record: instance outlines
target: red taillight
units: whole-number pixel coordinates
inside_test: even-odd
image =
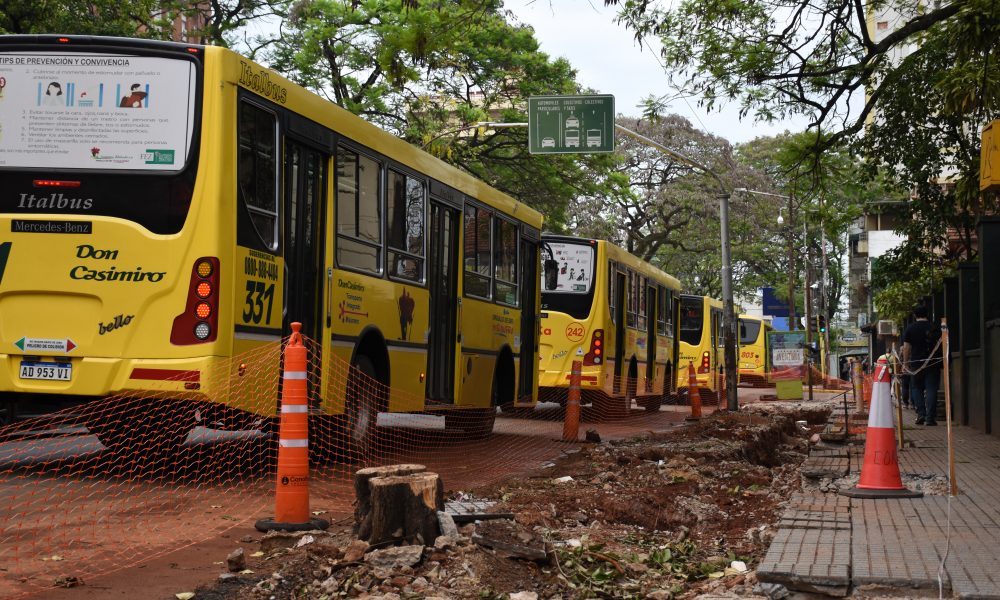
[[[69,43],[70,41],[70,39],[65,37],[61,37],[56,40],[60,43]]]
[[[58,187],[73,188],[80,187],[81,183],[80,181],[63,180],[34,180],[32,184],[36,187]]]
[[[584,355],[583,364],[588,366],[595,365],[600,365],[603,361],[602,355],[603,335],[603,329],[595,329],[592,334],[590,348],[588,353]]]
[[[706,350],[702,355],[702,360],[698,372],[702,374],[710,372],[710,353]]]
[[[217,339],[219,295],[219,259],[215,257],[202,257],[195,261],[192,270],[185,310],[174,319],[170,342],[176,345],[187,345],[211,342]]]

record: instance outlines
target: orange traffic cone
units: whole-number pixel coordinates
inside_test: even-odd
[[[840,491],[842,495],[861,498],[910,498],[923,496],[921,492],[915,492],[903,486],[900,473],[890,397],[889,370],[885,357],[879,357],[873,379],[871,406],[870,406],[864,457],[859,483],[854,488]]]
[[[276,504],[275,517],[258,520],[255,524],[256,529],[263,532],[274,530],[293,531],[324,530],[330,525],[326,520],[310,517],[309,506],[308,410],[307,387],[307,351],[301,340],[301,323],[291,323],[293,332],[285,349],[279,432],[278,462],[276,480]]]
[[[689,361],[689,376],[688,393],[691,409],[691,414],[685,419],[689,421],[695,421],[700,419],[702,415],[702,408],[700,394],[697,384],[695,369],[692,361]]]

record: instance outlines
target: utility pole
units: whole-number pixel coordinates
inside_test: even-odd
[[[804,296],[805,306],[805,319],[806,323],[805,332],[806,343],[805,360],[805,364],[808,389],[808,400],[813,402],[814,398],[813,391],[812,368],[812,341],[811,330],[814,325],[813,317],[811,291],[811,276],[810,272],[811,262],[811,249],[808,241],[807,222],[803,213],[803,239],[805,246],[804,276],[805,284],[805,292]]]

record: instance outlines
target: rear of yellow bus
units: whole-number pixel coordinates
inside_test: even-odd
[[[761,318],[748,315],[739,315],[739,359],[738,364],[739,382],[750,384],[754,386],[763,386],[766,382],[765,322]]]
[[[605,347],[605,336],[614,334],[603,327],[609,318],[607,303],[599,301],[606,296],[606,289],[601,283],[598,266],[604,262],[598,243],[594,240],[555,236],[542,236],[542,282],[541,301],[542,311],[539,360],[539,402],[565,402],[573,361],[582,362],[581,383],[584,397],[591,396],[587,392],[598,389],[604,383]]]
[[[687,391],[690,379],[689,368],[693,363],[697,385],[701,394],[711,394],[715,388],[713,373],[715,371],[716,355],[712,342],[711,327],[712,318],[705,297],[700,296],[682,295],[680,299],[680,333],[677,389]]]
[[[217,356],[228,353],[232,337],[219,330],[228,306],[218,301],[227,291],[221,248],[231,247],[231,232],[219,224],[217,189],[197,172],[211,168],[208,159],[219,148],[200,148],[204,49],[184,45],[104,38],[40,36],[2,36],[0,40],[0,391],[8,420],[113,396],[149,407],[175,397],[194,402],[211,394],[209,376]],[[92,430],[106,425],[102,441],[122,442],[121,433],[106,423],[88,423]],[[137,427],[119,415],[104,413],[117,429]],[[174,429],[190,429],[193,410]]]

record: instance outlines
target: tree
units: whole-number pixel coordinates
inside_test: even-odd
[[[186,40],[198,43],[230,46],[238,41],[238,31],[247,27],[250,23],[284,15],[289,0],[208,0],[204,2],[190,2],[183,0],[69,0],[65,1],[43,0],[6,0],[0,9],[0,33],[25,34],[59,33],[81,35],[103,35],[129,37],[141,37],[168,40],[173,38],[175,19],[180,16],[201,15],[205,23],[203,28],[190,30],[185,34]],[[253,38],[246,36],[244,40],[251,54],[255,44],[267,43],[268,36]]]
[[[714,177],[693,170],[686,164],[630,137],[621,136],[616,153],[621,156],[611,177],[620,179],[614,187],[622,192],[615,195],[582,198],[574,211],[573,228],[582,235],[609,239],[634,254],[677,276],[688,291],[717,297],[721,295],[721,270],[719,196],[723,191]],[[735,187],[768,188],[767,177],[734,160],[732,147],[726,140],[698,130],[682,116],[668,115],[652,122],[619,116],[616,122],[656,142],[685,154],[720,174],[728,190]],[[763,216],[770,211],[768,202],[738,194],[732,201],[730,226],[733,251],[734,289],[738,294],[751,295],[774,267],[768,246],[779,239],[768,234],[774,221]]]
[[[860,132],[878,104],[892,94],[898,78],[908,72],[910,66],[896,63],[895,56],[936,37],[945,37],[968,62],[955,66],[952,75],[964,75],[965,82],[981,74],[972,89],[984,89],[998,77],[970,67],[977,57],[989,56],[997,46],[997,4],[992,0],[960,0],[927,6],[902,2],[897,8],[902,16],[894,21],[894,29],[883,36],[869,30],[867,13],[883,6],[848,0],[683,0],[664,7],[651,0],[624,0],[618,19],[641,37],[655,35],[662,41],[667,70],[676,74],[674,82],[682,92],[697,95],[709,108],[729,99],[738,102],[743,112],[767,121],[800,113],[811,117],[814,130],[834,133],[825,143],[833,144]],[[971,95],[954,88],[956,101]],[[605,0],[609,4],[618,4],[618,0]]]
[[[530,95],[579,93],[573,69],[564,59],[553,60],[540,51],[532,29],[516,23],[498,1],[455,0],[431,5],[403,0],[363,0],[352,5],[334,0],[302,0],[293,7],[286,34],[270,54],[274,67],[341,106],[435,154],[505,192],[546,213],[548,228],[559,231],[564,224],[566,203],[579,196],[612,193],[616,179],[601,176],[613,166],[614,157],[591,155],[531,156],[527,150],[527,132],[522,128],[498,129],[469,127],[484,121],[526,123],[526,98]]]

